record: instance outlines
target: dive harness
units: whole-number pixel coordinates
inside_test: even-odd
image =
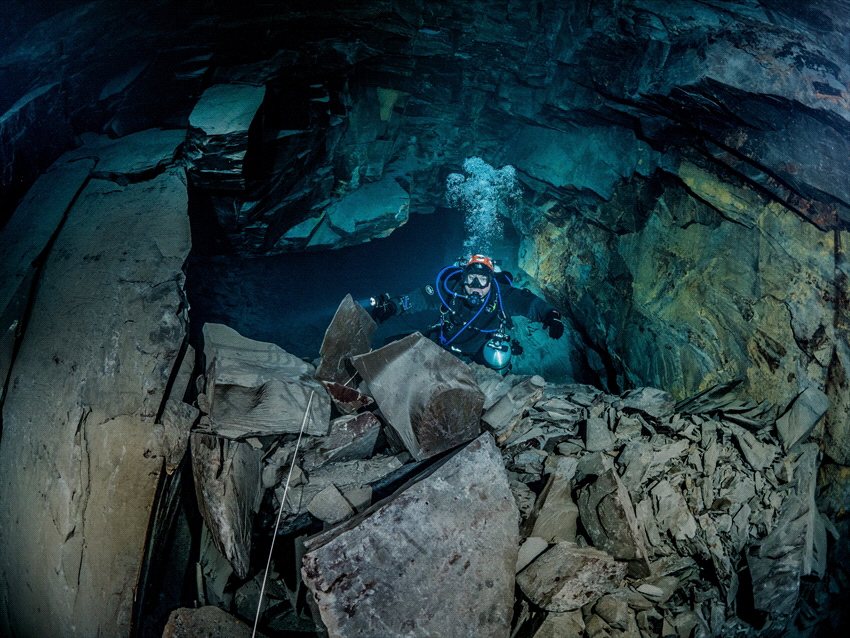
[[[454,266],[450,266],[441,270],[436,279],[436,290],[442,305],[440,323],[434,328],[439,328],[438,339],[441,346],[458,354],[462,354],[459,348],[451,344],[467,329],[491,335],[490,339],[484,345],[482,354],[487,365],[505,374],[509,368],[513,348],[507,330],[512,327],[512,323],[504,310],[500,286],[495,276],[491,280],[494,285],[483,300],[477,301],[471,296],[453,291],[448,285],[449,280],[462,273],[464,269]],[[498,308],[499,326],[490,330],[477,328],[472,325],[485,309],[493,306],[490,302],[494,289]],[[463,324],[456,323],[450,319],[457,314],[452,306],[459,298],[480,306],[473,316]],[[446,333],[446,325],[461,326],[450,338]],[[506,280],[510,286],[510,279]]]

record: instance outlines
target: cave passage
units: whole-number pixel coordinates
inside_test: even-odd
[[[401,294],[432,281],[441,268],[454,262],[462,252],[463,217],[448,208],[428,215],[412,215],[409,222],[385,238],[341,249],[251,257],[219,252],[204,239],[204,222],[195,222],[193,230],[194,248],[187,265],[187,295],[191,306],[190,321],[193,343],[200,344],[200,332],[205,322],[223,323],[252,339],[275,343],[296,356],[311,360],[317,357],[325,331],[343,297],[350,293],[355,300],[361,302],[379,293]]]
[[[252,339],[273,343],[306,361],[317,358],[325,332],[341,300],[350,293],[355,301],[365,305],[370,297],[382,293],[400,295],[433,281],[441,269],[456,262],[464,252],[464,216],[457,209],[439,208],[431,214],[412,214],[408,222],[385,237],[345,248],[247,257],[229,249],[217,236],[214,218],[206,211],[192,213],[193,248],[187,263],[186,291],[190,306],[190,339],[194,347],[203,350],[202,331],[204,323],[221,323]],[[530,348],[527,355],[514,358],[515,370],[525,372],[537,371],[558,382],[571,382],[574,375],[556,363],[561,352],[549,353],[554,343],[547,344],[538,325],[528,327],[523,335],[514,335],[548,347]],[[516,266],[517,234],[508,222],[504,235],[494,248],[493,257],[521,283],[530,281]],[[390,334],[380,326],[372,345],[379,348]],[[574,346],[574,340],[568,336],[563,342]],[[410,332],[419,327],[409,323]]]

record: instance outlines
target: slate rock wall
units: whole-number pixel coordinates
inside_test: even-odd
[[[8,392],[2,407],[3,426],[0,456],[0,623],[5,636],[56,635],[61,636],[128,635],[150,515],[163,464],[158,416],[167,397],[170,377],[179,365],[186,329],[182,266],[190,247],[185,174],[172,166],[149,180],[123,186],[108,180],[90,179],[71,207],[40,274],[37,291],[10,374]],[[77,185],[80,176],[67,172]]]

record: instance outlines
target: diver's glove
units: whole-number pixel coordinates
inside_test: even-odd
[[[371,299],[372,311],[372,318],[378,323],[382,323],[394,315],[398,312],[398,307],[394,300],[386,294],[381,294]]]
[[[524,354],[524,349],[522,345],[516,340],[512,340],[511,345],[511,354],[517,356]]]
[[[553,339],[560,339],[564,332],[564,327],[562,322],[560,313],[556,309],[552,309],[547,312],[542,323],[543,327],[548,329],[549,337]]]

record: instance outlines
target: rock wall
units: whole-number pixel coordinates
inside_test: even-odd
[[[190,248],[185,173],[173,166],[144,181],[123,185],[104,179],[90,179],[70,207],[46,259],[9,377],[0,447],[0,618],[5,636],[55,635],[80,636],[128,634],[151,510],[163,465],[161,412],[168,397],[171,377],[179,365],[186,329],[182,266]],[[80,184],[80,173],[61,166],[56,170],[67,177]],[[145,167],[159,163],[160,156],[149,158]],[[177,142],[173,142],[165,157],[173,157]],[[38,207],[23,210],[39,217]],[[87,161],[81,165],[90,170],[95,162]],[[124,157],[136,159],[130,147]]]
[[[846,310],[842,305],[840,286],[846,231],[822,230],[750,187],[722,180],[708,169],[683,160],[675,177],[649,208],[639,230],[618,234],[581,215],[539,223],[525,239],[521,265],[567,308],[587,338],[612,356],[610,364],[617,376],[610,381],[622,387],[648,380],[682,398],[717,382],[746,378],[755,397],[782,406],[811,384],[824,388],[837,341],[845,338]]]

